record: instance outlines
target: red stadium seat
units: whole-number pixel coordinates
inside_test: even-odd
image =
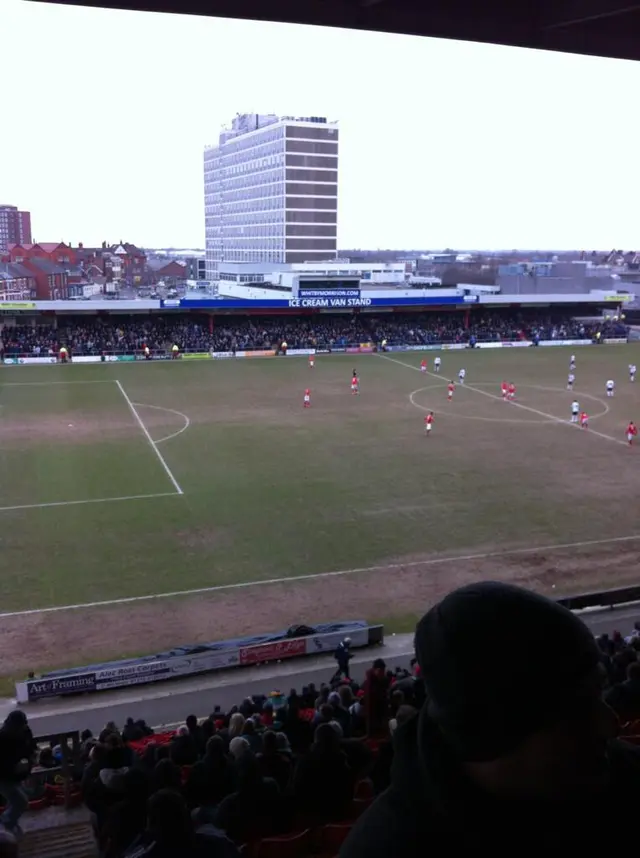
[[[320,833],[320,846],[322,855],[332,856],[337,854],[342,844],[346,839],[352,827],[351,823],[343,824],[328,824],[323,827]]]
[[[258,845],[255,854],[255,858],[304,858],[309,850],[311,842],[311,830],[307,829],[301,832],[286,836],[280,837],[266,838],[261,840]]]
[[[372,800],[374,797],[373,785],[371,781],[365,778],[357,783],[355,789],[355,799],[362,800]]]
[[[357,820],[362,813],[372,804],[372,799],[354,799],[351,804],[348,814],[348,819],[353,821]]]

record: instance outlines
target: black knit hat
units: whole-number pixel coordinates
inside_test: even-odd
[[[575,700],[576,688],[598,666],[599,654],[593,635],[581,620],[564,607],[542,596],[515,586],[492,582],[481,582],[455,590],[428,612],[418,624],[415,639],[416,654],[428,695],[428,715],[437,723],[448,742],[463,760],[494,760],[514,749],[531,733],[557,720]]]

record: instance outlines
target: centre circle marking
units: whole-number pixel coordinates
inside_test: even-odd
[[[431,384],[413,391],[409,396],[409,401],[415,408],[427,412],[432,411],[440,416],[451,417],[455,419],[484,422],[518,424],[527,424],[544,425],[555,424],[565,421],[560,417],[549,419],[540,418],[536,419],[527,418],[519,419],[504,417],[493,417],[473,416],[466,414],[461,414],[448,408],[439,410],[422,405],[414,400],[417,395],[426,391],[437,389],[445,390],[445,384]],[[602,411],[589,415],[589,420],[595,420],[606,415],[610,409],[608,404],[603,400],[591,394],[575,391],[576,398],[586,399],[597,403],[602,407]],[[537,385],[521,384],[519,388],[537,390],[556,393],[572,393],[564,388],[560,388]],[[495,383],[484,382],[471,385],[467,389],[473,392],[475,388],[489,387],[493,388],[500,387]],[[496,395],[494,401],[499,402],[501,398]],[[504,407],[508,408],[511,403],[506,403]],[[463,390],[466,385],[459,385]]]

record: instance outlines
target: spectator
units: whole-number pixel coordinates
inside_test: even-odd
[[[179,766],[185,766],[192,765],[198,759],[198,747],[194,733],[191,732],[188,726],[181,726],[171,744],[171,749],[170,756],[174,763]]]
[[[428,612],[416,628],[416,650],[429,701],[423,710],[396,731],[392,785],[361,818],[340,851],[341,858],[422,856],[426,842],[432,850],[463,852],[471,849],[506,854],[525,832],[527,851],[537,855],[549,849],[557,854],[602,851],[609,843],[618,820],[633,812],[640,798],[640,751],[613,738],[617,727],[612,711],[602,702],[599,650],[589,630],[573,613],[546,598],[506,584],[478,583],[453,592]]]
[[[243,736],[236,736],[230,741],[229,748],[230,756],[232,760],[237,760],[241,757],[249,753],[250,753],[250,747],[247,739]]]
[[[237,712],[230,716],[228,731],[228,740],[230,741],[237,736],[241,736],[244,727],[245,719],[244,714]]]
[[[251,751],[255,754],[260,752],[262,749],[262,739],[261,735],[257,733],[255,723],[252,718],[248,718],[243,725],[242,736],[247,742]]]
[[[123,764],[123,748],[116,746],[120,736],[107,732],[107,739],[111,739],[112,745],[99,743],[94,747],[90,755],[91,760],[82,777],[81,789],[85,805],[91,812],[94,825],[98,833],[102,828],[103,823],[110,808],[123,798],[124,788],[124,778],[128,770]]]
[[[25,714],[20,710],[13,710],[6,718],[0,732],[0,793],[5,801],[5,810],[0,816],[0,823],[6,831],[18,836],[22,833],[18,822],[28,805],[28,801],[22,786],[23,781],[29,776],[37,748]]]
[[[640,718],[640,661],[631,661],[626,670],[626,680],[618,685],[614,685],[607,693],[605,698],[607,703],[617,714],[621,722],[633,721]]]
[[[135,742],[144,738],[144,732],[139,725],[134,722],[133,718],[128,717],[122,732],[122,737],[125,742]]]
[[[185,801],[178,792],[163,789],[153,795],[148,801],[146,829],[124,854],[124,858],[236,858],[239,854],[236,848],[219,832],[212,831],[208,826],[205,830],[197,830],[192,823]]]
[[[394,754],[394,736],[398,727],[405,724],[417,715],[417,711],[413,706],[401,705],[398,709],[395,717],[389,720],[389,739],[380,743],[376,757],[372,767],[371,776],[375,794],[377,795],[383,792],[391,785],[391,770]]]
[[[142,769],[132,768],[127,771],[123,779],[123,788],[121,800],[117,802],[106,812],[99,836],[102,858],[119,858],[124,850],[143,832],[145,827],[149,786],[148,779]]]
[[[238,774],[238,789],[222,801],[216,812],[215,821],[216,826],[225,832],[229,838],[237,842],[244,842],[257,836],[263,836],[276,833],[282,828],[283,820],[278,786],[273,779],[261,777],[256,757],[247,751],[236,762]]]
[[[328,702],[332,710],[332,720],[335,720],[340,726],[344,738],[349,738],[351,734],[351,717],[348,709],[343,707],[340,694],[336,692],[333,692],[329,695]]]
[[[278,747],[278,741],[277,734],[270,730],[264,733],[261,753],[257,755],[258,766],[262,777],[271,778],[278,784],[280,792],[284,794],[288,787],[291,778],[292,768],[292,761],[290,755],[283,754]]]
[[[200,727],[196,716],[192,714],[187,717],[186,722],[186,726],[193,743],[196,753],[196,757],[201,756],[204,751],[205,745],[205,740],[204,733],[201,727]]]
[[[233,791],[234,787],[231,765],[225,753],[224,743],[221,737],[213,736],[208,740],[204,758],[193,766],[185,788],[185,792],[189,806],[194,809],[206,803],[215,807],[228,795]]]
[[[152,782],[152,788],[154,792],[162,790],[174,790],[180,792],[182,784],[180,768],[172,760],[166,759],[162,759],[156,765],[153,773]]]
[[[335,821],[345,818],[354,794],[354,776],[340,745],[340,737],[330,724],[325,723],[318,726],[315,732],[314,743],[308,753],[299,760],[294,773],[293,782],[293,791],[300,809],[320,820]]]
[[[375,659],[373,667],[367,670],[364,685],[364,701],[366,728],[367,735],[371,737],[377,737],[385,734],[388,714],[388,700],[387,696],[390,685],[386,672],[386,665],[383,659]]]
[[[287,737],[291,746],[293,753],[300,753],[306,751],[309,747],[313,740],[313,729],[310,723],[303,717],[299,699],[290,697],[286,709],[281,725],[281,729]]]

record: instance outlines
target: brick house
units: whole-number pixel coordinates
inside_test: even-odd
[[[36,300],[63,300],[69,298],[68,281],[68,269],[62,265],[45,258],[35,256],[25,260],[19,264],[29,272],[35,281]]]
[[[16,263],[4,263],[0,262],[0,301],[22,301],[35,299],[37,287],[35,278],[32,272],[20,264]]]
[[[21,263],[26,260],[35,259],[45,259],[52,263],[59,265],[76,265],[76,255],[73,249],[68,245],[62,242],[42,242],[44,243],[26,244],[10,244],[8,248],[9,261],[17,263]]]
[[[161,281],[167,286],[171,287],[183,284],[188,278],[188,268],[187,263],[181,260],[152,259],[147,262],[148,282],[155,285]]]
[[[113,283],[134,286],[140,284],[143,280],[146,267],[146,256],[143,250],[130,243],[121,242],[117,245],[108,245],[103,241],[101,247],[85,247],[81,242],[75,250],[76,260],[88,274],[93,265],[94,278],[98,270],[107,283]]]

